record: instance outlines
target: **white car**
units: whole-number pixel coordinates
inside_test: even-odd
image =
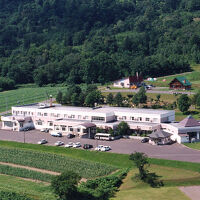
[[[62,133],[60,132],[53,131],[49,134],[51,134],[51,136],[58,137],[62,137]]]
[[[111,150],[111,147],[109,146],[105,146],[101,148],[101,151],[107,151]]]
[[[55,146],[59,146],[64,145],[64,142],[60,141],[57,141],[55,144]]]
[[[101,145],[99,145],[94,149],[97,151],[101,151],[101,149],[105,146]]]
[[[80,142],[75,143],[73,144],[73,148],[77,148],[82,146],[81,145]]]
[[[73,147],[74,143],[73,142],[70,142],[64,146],[68,148]]]
[[[39,141],[38,140],[38,144],[46,144],[48,141],[44,139],[43,139]]]

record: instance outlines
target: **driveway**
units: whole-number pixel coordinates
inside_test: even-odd
[[[187,95],[195,94],[194,92],[188,91],[183,91],[177,90],[179,91],[173,90],[175,91],[171,90],[165,91],[161,90],[161,88],[153,88],[150,90],[146,90],[147,93],[152,93],[167,94],[171,94],[175,93],[184,94],[189,94]],[[139,87],[138,89],[119,89],[105,90],[101,90],[101,92],[111,93],[115,93],[119,92],[122,93],[130,92],[137,93],[139,91]]]
[[[155,145],[151,145],[147,143],[142,143],[138,140],[128,139],[123,139],[112,141],[102,141],[90,139],[81,139],[79,138],[67,139],[66,136],[59,138],[51,136],[49,133],[41,133],[40,131],[34,130],[25,132],[17,132],[2,130],[0,130],[0,140],[4,140],[21,142],[30,143],[36,144],[39,140],[43,139],[47,139],[48,143],[47,145],[53,145],[57,140],[62,141],[66,144],[69,142],[81,142],[82,146],[84,144],[91,144],[95,147],[100,144],[102,145],[106,145],[111,146],[112,149],[111,152],[118,153],[126,154],[130,154],[136,151],[139,152],[143,152],[149,156],[150,157],[156,158],[160,158],[172,160],[186,161],[191,162],[196,162],[200,163],[200,151],[192,149],[190,149],[179,144],[167,145],[158,145],[160,146]]]

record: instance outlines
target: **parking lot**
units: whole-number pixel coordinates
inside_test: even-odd
[[[187,148],[182,145],[178,144],[153,146],[153,145],[146,143],[141,143],[140,140],[132,139],[121,139],[113,141],[103,141],[91,139],[75,138],[69,139],[65,136],[61,137],[52,137],[49,133],[45,133],[35,130],[24,132],[16,132],[4,130],[0,130],[0,140],[4,140],[21,142],[37,144],[38,140],[45,139],[49,142],[44,145],[53,145],[57,141],[63,141],[65,145],[70,142],[80,142],[82,146],[85,144],[92,144],[94,148],[99,145],[104,145],[111,146],[112,150],[109,152],[121,153],[126,154],[130,154],[136,151],[138,152],[142,152],[146,153],[149,157],[160,158],[174,160],[186,161],[193,162],[200,162],[200,151]],[[63,147],[57,147],[60,148],[65,148]]]

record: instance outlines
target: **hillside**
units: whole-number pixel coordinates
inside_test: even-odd
[[[92,83],[96,82],[103,83],[111,81],[120,77],[138,72],[142,73],[144,77],[151,76],[161,76],[189,71],[191,63],[200,63],[200,2],[196,0],[125,0],[121,1],[117,0],[0,0],[0,76],[10,78],[3,81],[5,82],[14,80],[16,84],[36,82],[39,86],[50,83],[82,83],[80,82]],[[0,89],[6,86],[0,84]]]

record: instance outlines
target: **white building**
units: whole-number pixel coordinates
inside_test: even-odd
[[[186,141],[184,134],[188,134],[188,132],[194,132],[194,137],[199,140],[200,124],[196,121],[194,125],[194,118],[192,126],[188,127],[184,127],[184,123],[169,123],[175,120],[175,111],[164,110],[142,109],[129,108],[119,107],[104,107],[94,108],[82,107],[62,106],[57,104],[52,106],[41,106],[38,104],[29,104],[31,105],[18,106],[12,107],[12,116],[1,116],[2,124],[2,129],[17,131],[21,130],[25,127],[31,125],[37,129],[48,128],[54,130],[61,131],[64,135],[70,133],[81,136],[90,134],[94,134],[96,127],[105,128],[103,129],[109,128],[116,129],[118,125],[121,121],[127,122],[132,130],[141,131],[152,131],[163,130],[167,132],[172,133],[172,139],[176,140],[180,143]],[[187,141],[191,140],[189,137]]]

